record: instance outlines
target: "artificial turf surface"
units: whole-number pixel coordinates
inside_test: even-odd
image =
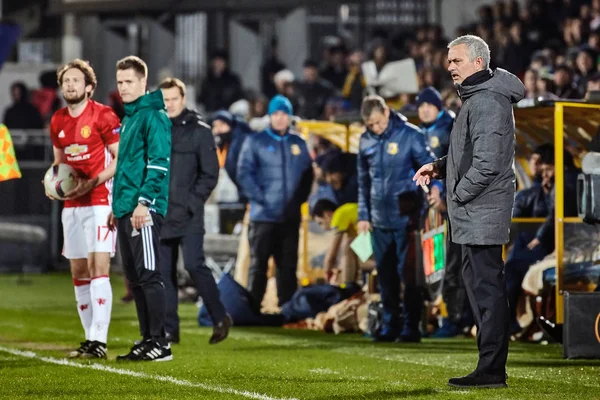
[[[109,359],[97,361],[65,361],[65,354],[79,344],[83,335],[76,309],[71,279],[64,274],[26,276],[27,284],[18,284],[15,276],[0,276],[0,398],[21,399],[53,398],[104,399],[276,399],[458,399],[600,399],[600,361],[563,361],[560,346],[511,343],[508,368],[509,388],[498,390],[457,390],[445,386],[449,377],[467,374],[475,367],[477,357],[474,339],[425,340],[420,344],[375,344],[357,334],[338,335],[273,328],[234,328],[226,341],[215,346],[208,345],[211,329],[197,327],[195,305],[185,304],[180,306],[182,321],[181,344],[173,346],[174,361],[159,363],[116,363],[115,356],[126,352],[138,335],[134,304],[123,305],[118,302],[124,291],[122,280],[116,273],[111,277],[114,292],[113,317],[109,333]]]

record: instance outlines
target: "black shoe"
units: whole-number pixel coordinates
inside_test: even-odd
[[[141,358],[142,361],[154,361],[158,362],[165,361],[171,361],[173,358],[170,344],[167,344],[167,346],[163,346],[156,342],[150,342],[145,348],[145,350]]]
[[[136,341],[131,348],[129,353],[125,355],[121,355],[117,356],[116,361],[140,361],[145,351],[145,347],[151,343],[149,339],[148,340]]]
[[[213,328],[213,334],[209,340],[209,344],[216,344],[226,339],[228,335],[230,327],[233,325],[233,321],[230,315],[226,314],[226,318]]]
[[[103,359],[107,358],[107,348],[106,344],[98,341],[93,341],[85,352],[81,356],[81,358],[88,359],[96,358]]]
[[[78,358],[82,356],[88,349],[92,343],[91,341],[87,340],[85,341],[80,343],[80,347],[76,350],[72,351],[68,354],[68,358]]]
[[[401,334],[399,338],[398,337],[397,342],[402,343],[420,343],[421,341],[421,334],[418,330],[414,330],[410,331],[404,330]]]
[[[179,344],[180,342],[180,338],[179,333],[175,333],[171,334],[172,333],[166,333],[166,339],[168,343],[173,344]]]
[[[507,374],[501,375],[496,375],[478,374],[474,372],[466,376],[458,378],[452,378],[448,381],[448,385],[452,387],[463,388],[507,388],[508,386],[506,382],[507,378]]]

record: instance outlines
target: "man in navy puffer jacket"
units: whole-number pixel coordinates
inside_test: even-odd
[[[269,105],[270,127],[262,132],[251,135],[244,142],[238,163],[237,180],[244,195],[250,200],[250,219],[249,236],[251,259],[248,288],[259,308],[266,289],[268,263],[269,257],[272,255],[279,270],[277,274],[277,289],[280,306],[291,298],[297,287],[296,271],[298,259],[299,228],[301,219],[300,208],[310,194],[313,178],[312,161],[305,142],[299,135],[290,132],[291,117],[293,112],[291,103],[286,97],[278,95],[273,98]]]
[[[406,282],[404,296],[404,326],[400,332],[400,285],[403,274],[408,247],[408,233],[409,217],[408,213],[402,213],[398,205],[398,195],[415,193],[417,189],[412,182],[412,174],[423,165],[433,161],[433,156],[426,145],[423,133],[415,126],[407,122],[405,117],[391,112],[380,96],[368,96],[363,101],[361,113],[368,130],[360,137],[358,161],[359,199],[359,232],[368,232],[372,227],[373,248],[376,261],[383,307],[383,318],[382,329],[375,341],[393,341],[399,338],[404,341],[416,342],[420,341],[419,323],[423,300],[422,290],[412,283]]]

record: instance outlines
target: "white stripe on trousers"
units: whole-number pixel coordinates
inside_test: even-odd
[[[155,268],[155,255],[153,245],[151,227],[147,226],[141,229],[142,236],[143,242],[144,258],[145,268],[154,272]]]

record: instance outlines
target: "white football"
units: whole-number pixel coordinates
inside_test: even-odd
[[[44,184],[46,192],[56,199],[63,200],[66,193],[75,188],[77,181],[77,175],[74,169],[70,166],[66,164],[58,164],[50,167],[47,171],[44,177]]]

